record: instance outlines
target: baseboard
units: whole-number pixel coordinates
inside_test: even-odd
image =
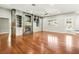
[[[72,35],[76,33],[71,33],[65,32],[61,32],[53,31],[55,32],[47,31],[42,31],[45,32],[56,33],[68,34],[72,34]]]

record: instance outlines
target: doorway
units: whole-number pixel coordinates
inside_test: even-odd
[[[32,27],[32,20],[30,15],[25,15],[25,17],[23,21],[23,34],[29,34],[33,32]]]

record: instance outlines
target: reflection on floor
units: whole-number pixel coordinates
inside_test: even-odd
[[[5,34],[0,34],[0,53],[8,53],[7,49],[8,50],[9,49],[8,40],[8,33],[3,33]]]
[[[67,53],[65,54],[70,53],[79,53],[79,35],[75,34],[75,35],[60,33],[56,33],[46,32],[39,32],[35,33],[27,35],[21,36],[16,38],[16,43],[14,43],[14,45],[10,47],[11,46],[8,47],[7,45],[7,48],[6,48],[1,51],[0,52],[0,53],[4,53],[17,54],[60,54],[60,53],[64,54]],[[3,44],[2,46],[4,46]]]

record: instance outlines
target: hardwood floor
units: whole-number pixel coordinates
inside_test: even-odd
[[[6,49],[5,47],[2,51],[1,49],[0,52],[2,54],[78,54],[79,52],[79,35],[77,34],[72,35],[72,34],[58,33],[56,33],[52,32],[54,33],[48,32],[38,32],[36,33],[30,34],[16,37],[16,41],[12,46],[8,46],[8,42],[6,47]],[[5,44],[5,43],[1,45],[2,46],[6,45]]]
[[[4,34],[0,34],[0,53],[6,53],[8,51],[6,51],[8,48],[8,35],[10,34],[6,33]]]

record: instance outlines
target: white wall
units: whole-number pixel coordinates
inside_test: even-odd
[[[73,34],[74,30],[74,22],[76,18],[75,14],[65,14],[63,15],[59,15],[47,17],[43,18],[43,31],[56,32],[63,32],[61,33],[66,32],[72,32]],[[69,31],[67,31],[66,26],[66,20],[67,18],[71,18],[73,23],[72,26],[73,24],[73,29]],[[57,21],[57,25],[55,26],[51,25],[53,24],[49,25],[48,22],[50,20],[54,20],[52,19],[57,19],[56,23]]]
[[[11,16],[10,12],[11,11],[3,8],[0,8],[0,17],[7,18],[12,18],[9,16]]]
[[[75,26],[75,32],[78,32],[79,34],[79,14],[76,15]]]
[[[43,18],[39,18],[40,22],[39,20],[39,31],[40,31],[44,30],[42,29],[43,25]]]

